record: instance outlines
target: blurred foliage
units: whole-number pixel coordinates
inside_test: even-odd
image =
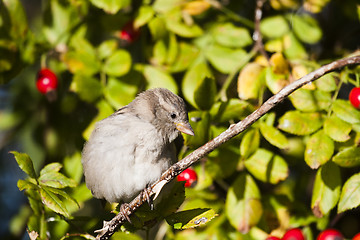
[[[29,205],[23,206],[11,224],[11,237],[21,237],[25,228],[38,234],[38,239],[92,238],[93,230],[101,228],[102,221],[108,220],[113,216],[108,208],[101,210],[94,201],[83,180],[80,154],[84,142],[92,131],[94,123],[132,101],[136,94],[148,88],[165,87],[183,97],[189,106],[190,122],[196,133],[195,137],[184,136],[186,147],[179,152],[182,157],[224,131],[230,124],[240,121],[281,88],[332,60],[355,54],[360,40],[359,5],[355,0],[272,0],[265,2],[260,27],[266,56],[257,51],[253,39],[255,2],[244,0],[145,0],[141,1],[123,0],[56,0],[36,1],[1,0],[0,7],[0,83],[12,93],[11,105],[0,111],[0,129],[8,136],[4,141],[15,139],[21,143],[23,153],[13,152],[20,168],[29,176],[17,183],[29,199]],[[360,67],[350,67],[325,76],[293,93],[290,97],[244,132],[214,151],[194,166],[199,178],[196,188],[184,189],[182,185],[176,185],[168,198],[160,203],[155,211],[150,211],[146,205],[138,211],[131,224],[127,224],[111,239],[140,239],[136,234],[143,231],[150,232],[150,238],[164,239],[264,239],[269,233],[280,236],[289,228],[302,227],[309,239],[321,230],[330,227],[339,228],[348,239],[360,230],[359,212],[360,198],[360,111],[352,107],[346,97],[350,89],[360,84]],[[36,73],[43,67],[51,68],[59,78],[56,101],[50,101],[35,89]],[[122,33],[132,25],[134,32]]]

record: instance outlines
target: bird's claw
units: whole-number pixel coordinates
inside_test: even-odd
[[[149,193],[151,194],[152,193],[152,189],[150,185],[148,183],[146,187],[142,192],[141,197],[141,198],[146,200],[147,201],[149,205],[151,210],[153,210],[154,206],[153,201],[149,194]]]
[[[130,208],[129,204],[127,203],[123,203],[122,205],[121,203],[120,210],[119,208],[120,213],[124,216],[129,223],[131,223],[131,220],[130,220],[128,212],[129,212]]]

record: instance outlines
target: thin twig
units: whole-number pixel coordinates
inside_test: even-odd
[[[262,36],[260,30],[260,22],[262,18],[262,8],[266,0],[258,0],[256,1],[255,18],[254,20],[255,24],[255,29],[253,35],[253,39],[255,42],[255,47],[254,45],[255,50],[259,52],[269,61],[269,57],[264,48],[264,46],[262,40]]]
[[[325,75],[326,74],[342,67],[356,64],[360,64],[360,55],[358,56],[350,57],[335,61],[329,64],[325,65],[288,85],[281,90],[275,95],[270,98],[261,106],[251,114],[241,121],[236,124],[231,125],[228,129],[204,145],[200,147],[178,162],[173,165],[166,171],[162,175],[160,179],[151,186],[152,189],[157,188],[157,186],[162,185],[166,182],[169,182],[187,168],[217,148],[221,145],[245,130],[261,117],[272,109],[281,102],[293,92],[303,86]],[[126,221],[126,217],[119,213],[111,221],[104,223],[104,227],[96,238],[102,240],[109,239],[120,226]],[[128,216],[134,213],[134,211],[140,207],[146,200],[139,195],[134,200],[129,203]],[[154,192],[150,191],[149,196],[156,194]]]

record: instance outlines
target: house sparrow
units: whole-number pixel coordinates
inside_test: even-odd
[[[167,169],[177,160],[174,140],[179,136],[180,132],[191,135],[195,135],[188,121],[188,115],[183,99],[166,89],[161,88],[157,88],[140,93],[129,105],[123,107],[108,117],[96,123],[95,128],[92,133],[82,152],[82,161],[86,184],[91,191],[95,198],[104,199],[111,203],[127,202],[136,196],[142,190],[160,178],[161,174]]]

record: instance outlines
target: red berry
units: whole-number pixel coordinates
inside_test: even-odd
[[[268,240],[282,240],[280,238],[273,236],[269,236],[265,239]]]
[[[305,240],[305,238],[302,232],[299,228],[295,228],[288,230],[283,237],[282,240]]]
[[[135,29],[132,21],[126,23],[122,29],[119,35],[120,39],[124,40],[130,43],[134,42],[138,38],[140,34],[140,30],[139,29]]]
[[[355,235],[352,240],[360,240],[360,233],[359,233]]]
[[[340,232],[338,230],[334,229],[328,229],[323,231],[318,235],[317,240],[344,240],[344,238]]]
[[[195,171],[189,168],[188,168],[178,175],[177,180],[180,181],[185,181],[185,187],[191,187],[197,180],[197,175]]]
[[[349,95],[349,99],[351,103],[355,108],[360,109],[360,87],[356,87],[352,89]]]
[[[48,92],[57,88],[58,82],[56,75],[49,69],[45,68],[44,68],[39,71],[36,84],[37,88],[40,93],[45,94]]]

